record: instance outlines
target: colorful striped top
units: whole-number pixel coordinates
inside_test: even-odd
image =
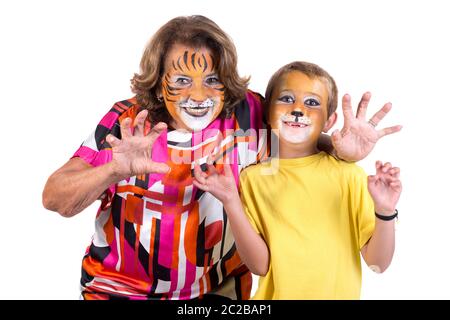
[[[83,259],[81,285],[83,299],[109,299],[114,298],[137,299],[191,299],[201,297],[206,294],[214,294],[233,299],[249,299],[251,287],[251,274],[239,258],[229,224],[221,202],[212,195],[193,186],[191,172],[197,159],[204,169],[207,156],[212,152],[219,155],[216,166],[220,167],[220,158],[230,163],[237,182],[239,171],[266,155],[266,149],[261,98],[258,94],[248,91],[245,99],[239,103],[230,119],[216,119],[203,131],[193,133],[174,131],[163,132],[153,145],[152,157],[154,161],[167,163],[171,169],[168,174],[148,174],[129,178],[109,187],[101,197],[102,201],[95,220],[95,233]],[[115,104],[99,123],[95,130],[74,154],[93,166],[103,165],[112,159],[111,147],[104,138],[110,133],[121,139],[120,122],[127,117],[134,118],[141,108],[133,98]],[[146,127],[147,133],[151,125],[147,122]]]

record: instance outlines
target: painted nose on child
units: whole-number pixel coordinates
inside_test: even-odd
[[[295,122],[298,122],[298,117],[303,117],[304,115],[302,111],[297,111],[295,110],[291,112],[291,115],[295,116]]]

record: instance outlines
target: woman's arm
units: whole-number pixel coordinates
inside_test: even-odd
[[[228,217],[239,255],[241,259],[251,272],[257,275],[263,276],[267,273],[269,264],[269,251],[265,242],[260,235],[255,232],[244,212],[231,168],[228,164],[224,164],[224,169],[223,173],[219,173],[213,165],[208,165],[208,169],[209,175],[201,171],[197,164],[194,169],[194,177],[193,184],[200,189],[209,192],[222,202]]]
[[[71,217],[82,211],[100,197],[108,187],[122,180],[132,176],[151,173],[165,173],[170,169],[166,164],[153,162],[151,157],[152,147],[154,142],[166,127],[165,123],[158,123],[148,134],[144,134],[144,123],[149,111],[145,110],[137,114],[133,126],[135,131],[131,131],[131,118],[124,119],[121,124],[121,140],[109,134],[106,138],[112,149],[112,160],[104,165],[93,167],[81,159],[77,158],[72,159],[50,176],[44,188],[43,195],[43,204],[45,208],[59,213],[65,217]]]
[[[111,162],[101,166],[93,167],[80,158],[72,158],[64,165],[50,176],[44,188],[42,196],[43,205],[46,209],[57,212],[65,217],[71,217],[82,211],[100,197],[109,186],[118,182],[119,177],[114,173]]]

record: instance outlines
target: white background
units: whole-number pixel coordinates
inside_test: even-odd
[[[356,105],[363,92],[370,89],[374,97],[368,111],[371,116],[384,102],[392,101],[394,109],[379,127],[397,124],[405,125],[401,133],[382,139],[370,156],[360,164],[371,174],[375,159],[388,160],[401,167],[404,190],[398,207],[401,217],[397,230],[397,250],[392,265],[383,275],[375,275],[364,265],[362,299],[450,299],[449,200],[448,147],[450,50],[448,46],[450,26],[446,1],[229,1],[16,1],[0,3],[0,70],[1,146],[0,299],[77,299],[82,257],[92,235],[98,202],[74,218],[66,219],[41,207],[41,192],[48,176],[66,162],[116,100],[130,98],[129,79],[138,71],[141,54],[150,36],[167,21],[179,15],[203,14],[218,23],[234,40],[238,52],[240,74],[252,76],[250,88],[263,94],[270,75],[281,66],[294,60],[314,61],[330,72],[337,82],[341,94],[350,93]]]

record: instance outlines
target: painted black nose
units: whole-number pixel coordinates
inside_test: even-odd
[[[298,117],[302,117],[304,115],[303,112],[299,111],[292,111],[291,114],[292,115],[296,117],[295,121],[298,121]]]

